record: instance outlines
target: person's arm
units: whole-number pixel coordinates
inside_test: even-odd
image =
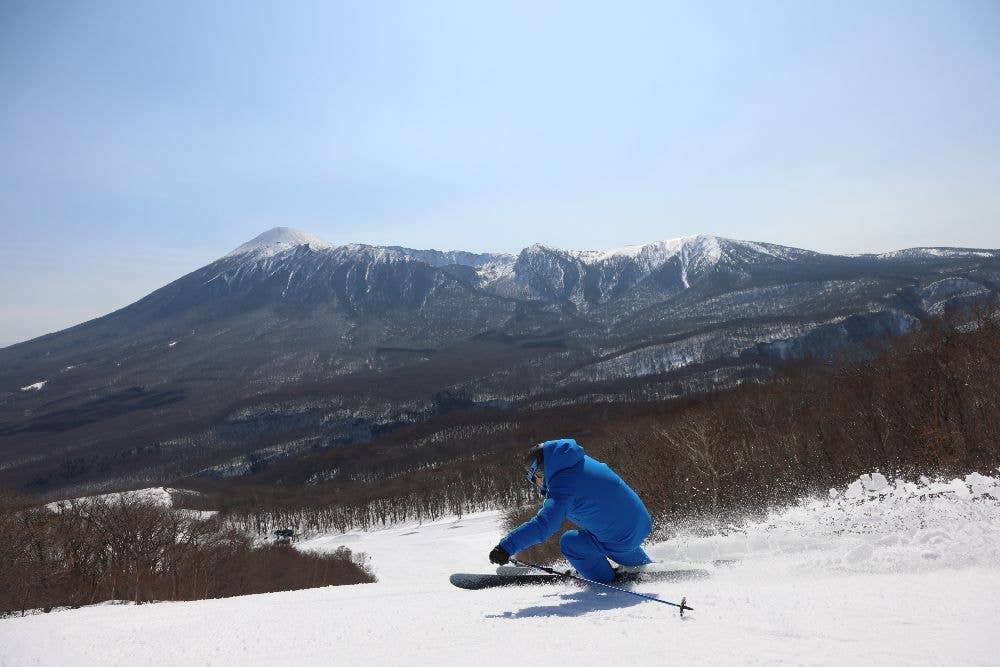
[[[527,548],[546,540],[554,534],[562,524],[568,511],[570,498],[564,496],[548,497],[544,502],[537,515],[509,533],[505,538],[500,541],[499,546],[511,556]]]

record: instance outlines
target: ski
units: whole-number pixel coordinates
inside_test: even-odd
[[[532,569],[524,567],[507,568],[496,574],[458,573],[450,575],[450,582],[457,587],[469,590],[477,590],[500,587],[542,585],[570,581],[572,578],[559,574],[539,573],[531,574]],[[625,585],[667,581],[682,581],[709,577],[708,571],[692,569],[690,570],[676,570],[644,571],[623,573],[613,584],[617,585]]]
[[[537,570],[529,567],[508,565],[501,565],[496,567],[496,574],[499,575],[533,574],[539,574]]]
[[[685,569],[654,563],[637,569],[625,568],[622,572],[624,583],[630,583],[646,581],[695,579],[709,576],[709,572],[705,570],[690,568]],[[514,575],[522,575],[545,576],[537,569],[529,566],[507,565],[496,566],[496,574],[505,576]],[[739,560],[718,560],[711,562],[715,566],[731,566],[740,562]],[[562,568],[558,568],[556,573],[563,574]],[[570,574],[577,574],[575,570],[570,570]]]
[[[456,573],[450,576],[450,583],[459,588],[470,590],[476,590],[500,587],[549,584],[567,580],[562,575],[542,574],[490,574]]]

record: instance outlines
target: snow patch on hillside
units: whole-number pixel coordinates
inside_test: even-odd
[[[55,501],[46,505],[51,509],[56,509],[71,502],[84,502],[96,500],[110,502],[115,502],[124,498],[131,498],[148,502],[165,507],[173,507],[173,501],[171,495],[172,490],[164,487],[150,487],[147,488],[129,491],[95,495]]]
[[[483,284],[488,284],[511,277],[513,275],[516,258],[511,257],[506,259],[489,262],[476,269],[477,276]]]
[[[84,504],[94,501],[102,501],[109,504],[113,504],[123,500],[135,500],[149,503],[166,508],[174,508],[174,496],[199,495],[194,491],[162,487],[151,487],[142,489],[65,499],[49,503],[45,506],[54,512],[69,507],[71,503]],[[175,509],[174,511],[184,516],[195,519],[208,519],[219,513],[215,510],[203,510]]]

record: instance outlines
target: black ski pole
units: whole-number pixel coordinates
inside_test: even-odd
[[[533,568],[551,574],[574,579],[620,592],[679,608],[681,617],[686,610],[694,611],[692,607],[686,605],[686,598],[682,598],[681,603],[675,603],[625,589],[564,572],[560,572],[554,569],[535,564],[524,562],[512,557],[509,561],[519,566]]]

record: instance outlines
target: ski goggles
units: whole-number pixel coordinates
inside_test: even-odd
[[[539,462],[536,460],[526,467],[526,479],[538,493],[541,497],[547,497],[547,488],[544,483],[544,476],[543,472],[539,470]]]
[[[541,479],[544,475],[538,471],[539,463],[537,459],[532,461],[530,465],[526,467],[526,480],[534,484],[536,479]]]

